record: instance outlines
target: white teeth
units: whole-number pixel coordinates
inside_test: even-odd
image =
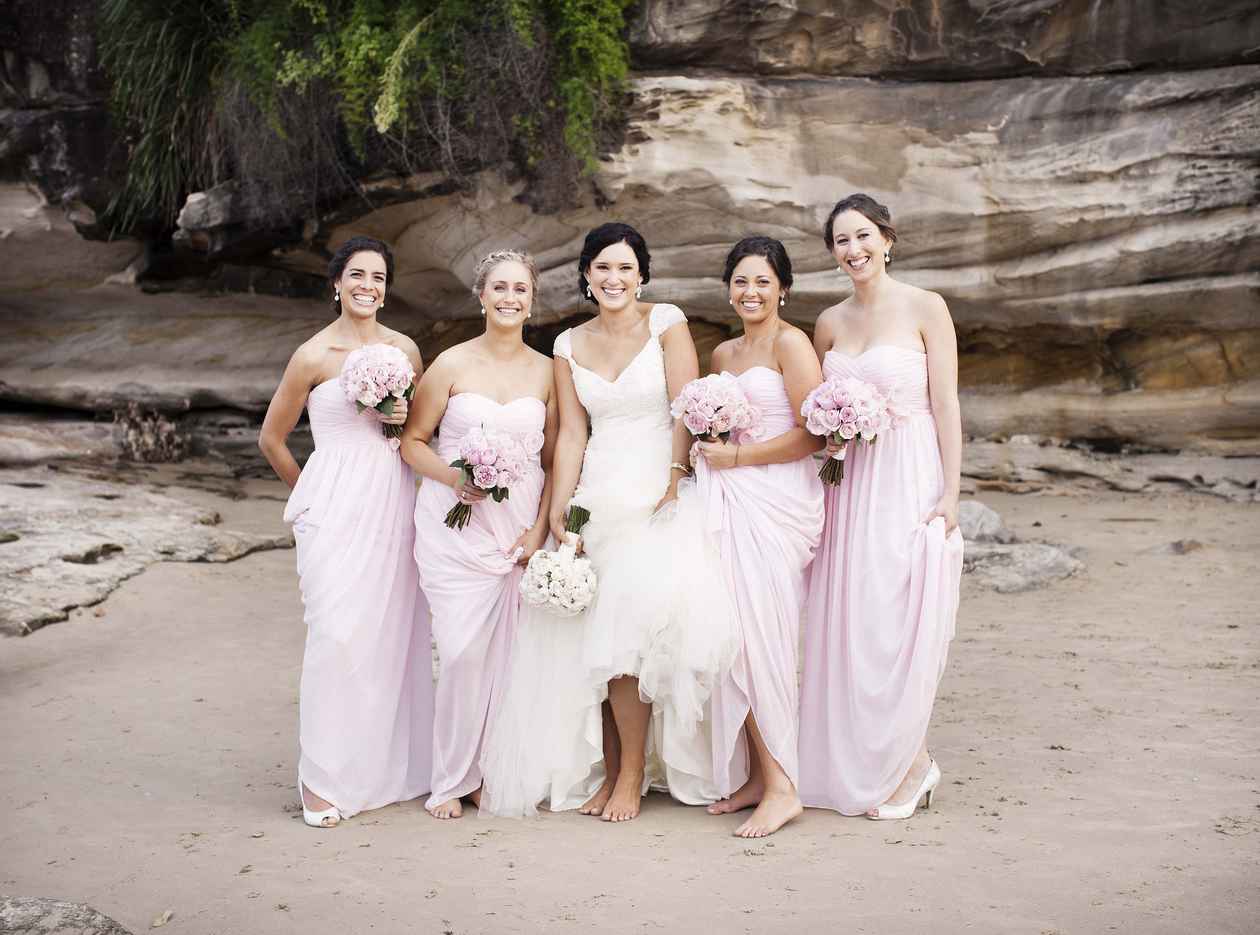
[[[372,297],[359,295],[356,295],[351,298],[357,304],[367,306],[374,305],[376,300]]]

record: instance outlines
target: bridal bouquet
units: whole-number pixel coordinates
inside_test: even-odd
[[[472,429],[461,440],[459,448],[460,457],[450,464],[464,472],[464,482],[485,491],[496,503],[508,499],[511,487],[520,482],[524,475],[527,457],[524,445],[509,433],[488,433],[481,429]],[[471,517],[472,505],[459,501],[447,514],[444,521],[448,528],[463,529]]]
[[[896,411],[887,398],[874,386],[858,379],[832,377],[810,392],[803,403],[801,411],[806,420],[806,429],[812,434],[824,437],[840,445],[840,450],[828,457],[819,473],[820,478],[826,485],[837,485],[844,478],[844,461],[848,443],[854,439],[871,444],[882,433],[892,427]]]
[[[706,436],[727,441],[733,432],[750,430],[760,419],[760,412],[749,403],[735,378],[727,373],[711,375],[688,382],[670,406],[671,415],[676,419],[681,417],[686,427],[693,436]]]
[[[590,516],[589,510],[571,505],[566,522],[566,542],[556,551],[536,551],[530,559],[520,583],[520,590],[525,601],[533,606],[542,607],[559,616],[576,616],[590,605],[596,591],[597,579],[589,560],[575,556],[578,534]]]
[[[410,400],[414,392],[415,371],[405,353],[398,348],[385,344],[373,344],[354,350],[347,356],[339,376],[339,383],[348,401],[354,404],[360,413],[370,408],[392,416],[396,399]],[[402,425],[383,424],[382,429],[391,446],[396,449],[400,446]]]

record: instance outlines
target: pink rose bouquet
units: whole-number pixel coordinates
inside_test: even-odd
[[[526,467],[527,455],[525,444],[508,433],[488,433],[481,429],[471,429],[461,441],[459,448],[460,457],[450,465],[464,472],[464,484],[471,484],[484,491],[497,503],[508,499],[511,487],[523,479]],[[470,519],[472,508],[470,504],[459,502],[447,514],[444,521],[447,527],[462,529]]]
[[[880,434],[893,427],[897,411],[877,388],[859,379],[834,377],[827,380],[809,393],[802,406],[802,414],[806,420],[806,428],[812,434],[824,437],[840,445],[840,450],[826,459],[818,475],[825,484],[836,485],[844,478],[844,460],[849,442],[856,440],[872,444]]]
[[[679,395],[671,404],[670,410],[673,417],[682,419],[684,424],[692,435],[728,440],[733,432],[749,431],[760,421],[760,412],[748,402],[736,379],[728,373],[710,375],[691,381],[685,385]]]
[[[348,401],[354,404],[359,412],[373,409],[392,416],[396,399],[410,400],[414,393],[415,371],[405,353],[398,348],[385,344],[372,344],[352,351],[346,358],[339,376],[339,383]],[[398,449],[403,428],[399,425],[382,424],[383,433],[393,448]]]

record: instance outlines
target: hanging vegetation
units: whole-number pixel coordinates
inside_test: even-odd
[[[130,174],[107,214],[116,231],[151,225],[169,228],[186,195],[233,177],[238,182],[242,212],[254,226],[282,225],[314,215],[319,206],[354,190],[354,180],[376,171],[438,170],[462,185],[479,169],[501,165],[529,179],[529,196],[544,211],[571,200],[578,179],[595,168],[598,153],[616,139],[628,59],[623,17],[630,0],[238,0],[104,0],[99,20],[102,61],[111,78],[114,109],[127,135]]]

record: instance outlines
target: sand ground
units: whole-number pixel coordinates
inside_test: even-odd
[[[296,694],[303,631],[291,551],[264,552],[229,565],[158,565],[128,582],[99,607],[21,639],[0,639],[0,893],[85,901],[140,933],[167,909],[171,933],[516,932],[1032,932],[1250,933],[1260,928],[1260,509],[1197,495],[1148,496],[1075,492],[1065,496],[983,494],[1019,535],[1083,547],[1086,573],[1036,592],[1001,596],[964,581],[963,610],[929,739],[946,777],[932,810],[904,823],[877,823],[812,811],[773,838],[750,843],[729,836],[738,816],[713,817],[652,794],[639,820],[615,827],[568,812],[531,821],[433,820],[414,802],[365,814],[331,831],[308,830],[295,812]],[[217,506],[236,528],[278,529],[280,504],[254,499]],[[1203,544],[1184,555],[1159,550],[1170,541],[1189,539]]]

